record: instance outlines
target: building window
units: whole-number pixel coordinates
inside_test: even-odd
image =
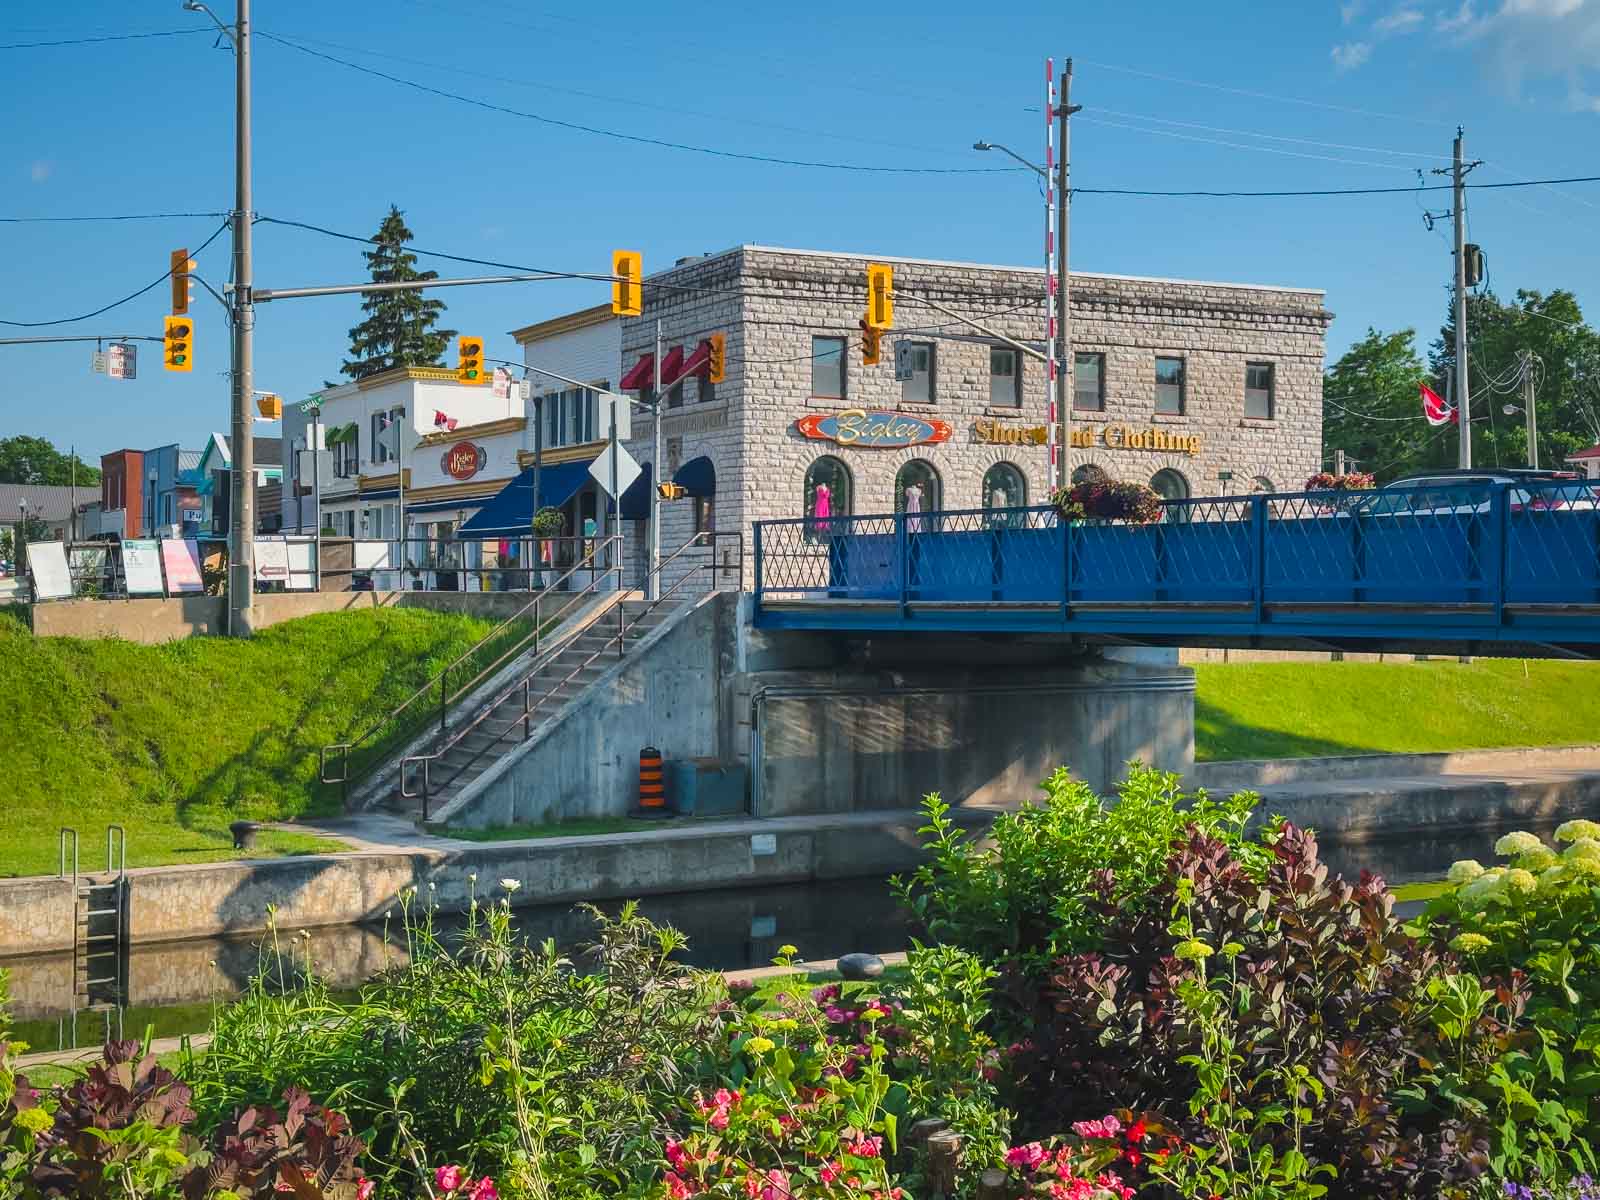
[[[1076,353],[1074,357],[1074,385],[1073,406],[1075,410],[1103,412],[1105,406],[1104,387],[1105,354],[1100,353]]]
[[[992,465],[983,477],[982,508],[989,509],[1021,508],[1027,506],[1027,490],[1025,478],[1020,470],[1012,464],[1003,462]]]
[[[334,473],[337,478],[348,478],[358,473],[358,443],[353,433],[333,446]]]
[[[694,534],[711,533],[715,532],[715,498],[710,496],[694,498]]]
[[[933,404],[936,397],[935,362],[935,348],[932,343],[912,342],[910,352],[912,371],[911,377],[902,383],[902,401],[910,403]]]
[[[1165,500],[1182,500],[1187,498],[1190,493],[1188,481],[1180,472],[1170,469],[1159,470],[1152,478],[1150,486]]]
[[[586,388],[574,388],[563,391],[548,393],[542,398],[541,405],[545,447],[552,448],[593,442],[599,435],[598,394],[594,391]]]
[[[1159,414],[1182,415],[1185,410],[1185,360],[1180,357],[1158,356],[1155,361],[1156,391],[1154,411]]]
[[[714,382],[707,376],[699,377],[697,391],[697,399],[699,403],[712,403],[716,398]]]
[[[1103,483],[1109,480],[1108,474],[1101,468],[1093,464],[1082,464],[1073,470],[1071,477],[1071,484],[1076,485],[1090,483]]]
[[[940,477],[931,463],[921,459],[915,459],[904,464],[896,475],[895,484],[895,512],[900,513],[913,513],[938,511],[941,507],[942,493]]]
[[[845,395],[845,355],[846,339],[839,337],[827,337],[813,336],[812,341],[811,374],[811,396],[819,398],[843,399]]]
[[[1270,478],[1263,476],[1256,476],[1252,482],[1252,491],[1258,493],[1275,493],[1277,489]]]
[[[990,393],[989,402],[992,406],[1007,407],[1021,407],[1022,401],[1021,376],[1018,351],[1009,348],[993,347],[990,354]]]
[[[669,388],[667,395],[667,408],[679,408],[683,406],[684,400],[684,382],[681,378]]]
[[[1274,417],[1275,390],[1274,385],[1274,364],[1262,362],[1248,362],[1246,366],[1245,395],[1245,418],[1270,419]]]
[[[804,483],[803,510],[806,517],[819,523],[813,529],[822,533],[829,527],[819,524],[830,518],[849,517],[853,510],[853,484],[850,471],[843,461],[833,456],[823,456],[813,461],[807,471]]]

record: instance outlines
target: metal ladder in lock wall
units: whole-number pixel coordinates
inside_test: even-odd
[[[122,1011],[127,1001],[127,835],[123,826],[113,825],[107,828],[106,870],[103,876],[85,875],[80,870],[78,832],[73,828],[62,828],[59,839],[59,875],[68,879],[69,849],[74,913],[73,1042],[75,1038],[77,1012],[94,1011],[106,1013],[107,1037],[111,1036],[112,1018],[120,1030]]]

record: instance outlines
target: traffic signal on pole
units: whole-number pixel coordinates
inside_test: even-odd
[[[893,268],[885,264],[869,264],[867,271],[868,297],[866,323],[879,330],[893,327]]]
[[[187,372],[192,370],[192,343],[193,323],[188,317],[169,315],[164,318],[164,369]]]
[[[282,418],[283,408],[281,397],[274,394],[263,394],[257,396],[256,402],[259,414],[264,420],[278,420]]]
[[[457,380],[462,383],[477,385],[487,382],[483,367],[484,346],[482,338],[462,336],[458,341],[458,353]]]
[[[642,255],[637,251],[617,250],[612,253],[612,273],[615,277],[612,290],[612,313],[619,316],[638,316],[642,314]]]
[[[714,384],[723,382],[725,377],[726,361],[726,336],[719,332],[709,336],[708,375],[709,381]]]
[[[192,285],[190,274],[194,269],[196,264],[189,256],[187,249],[172,250],[170,257],[171,307],[173,315],[182,315],[187,313],[192,293]]]
[[[675,500],[683,498],[686,494],[686,488],[682,485],[668,481],[657,485],[658,493],[663,500]]]
[[[864,317],[859,323],[862,333],[862,361],[864,365],[876,365],[880,362],[882,330],[871,325]]]

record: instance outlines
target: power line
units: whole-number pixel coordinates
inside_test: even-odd
[[[1150,128],[1097,117],[1081,115],[1076,119],[1096,124],[1178,139],[1252,151],[1359,166],[1408,171],[1415,169],[1402,164],[1365,161],[1308,152],[1246,144],[1165,129]]]
[[[0,325],[24,328],[37,328],[72,323],[98,316],[142,296],[157,287],[170,278],[171,268],[147,285],[130,294],[94,310],[77,316],[41,321],[21,321],[0,319]],[[230,227],[226,221],[191,253],[196,256]]]
[[[1259,198],[1343,196],[1395,194],[1453,190],[1451,183],[1418,187],[1374,187],[1331,189],[1231,190],[1169,190],[1072,187],[1073,195],[1106,195],[1169,198]],[[1499,183],[1463,184],[1468,190],[1493,190],[1547,186],[1551,184],[1590,183],[1600,182],[1600,175],[1543,180],[1528,180]]]
[[[1348,408],[1331,398],[1324,396],[1322,402],[1350,416],[1369,421],[1396,422],[1412,422],[1420,418],[1416,416],[1396,417],[1384,417]],[[1344,399],[1353,399],[1351,396]]]
[[[0,224],[53,223],[112,222],[156,220],[186,218],[213,218],[229,216],[225,211],[212,212],[178,212],[135,214],[68,216],[63,217],[43,216],[12,216],[0,217]]]
[[[1095,105],[1093,113],[1180,127],[1261,139],[1380,154],[1431,161],[1448,161],[1450,156],[1445,154],[1404,151],[1361,145],[1331,142],[1315,139],[1265,133],[1169,119],[1146,114],[1124,112]]]
[[[256,35],[346,68],[422,92],[479,108],[578,132],[639,144],[717,157],[775,165],[878,174],[941,175],[961,176],[1011,173],[1025,169],[1020,167],[966,168],[884,166],[786,158],[720,149],[638,135],[556,118],[517,109],[435,87],[359,64],[280,36],[257,30]]]
[[[58,47],[165,37],[191,35],[198,33],[210,33],[212,30],[192,28],[142,33],[136,33],[83,37],[51,41],[0,44],[0,50]]]

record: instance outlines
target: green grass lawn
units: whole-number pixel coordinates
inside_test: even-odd
[[[314,616],[272,627],[248,641],[200,637],[153,647],[112,640],[36,639],[14,620],[0,619],[0,692],[9,708],[0,760],[6,803],[0,805],[0,876],[56,872],[58,828],[71,825],[81,832],[83,869],[102,870],[107,825],[120,822],[127,830],[130,867],[236,858],[226,826],[235,819],[283,820],[338,811],[338,797],[317,782],[319,748],[358,734],[489,631],[491,622],[416,609],[372,609]],[[335,849],[338,843],[292,831],[262,831],[258,854],[277,855]]]
[[[1368,663],[1341,662],[1196,664],[1195,754],[1200,761],[1368,753],[1419,752],[1600,742],[1600,664],[1555,661],[1478,659],[1474,662]]]

